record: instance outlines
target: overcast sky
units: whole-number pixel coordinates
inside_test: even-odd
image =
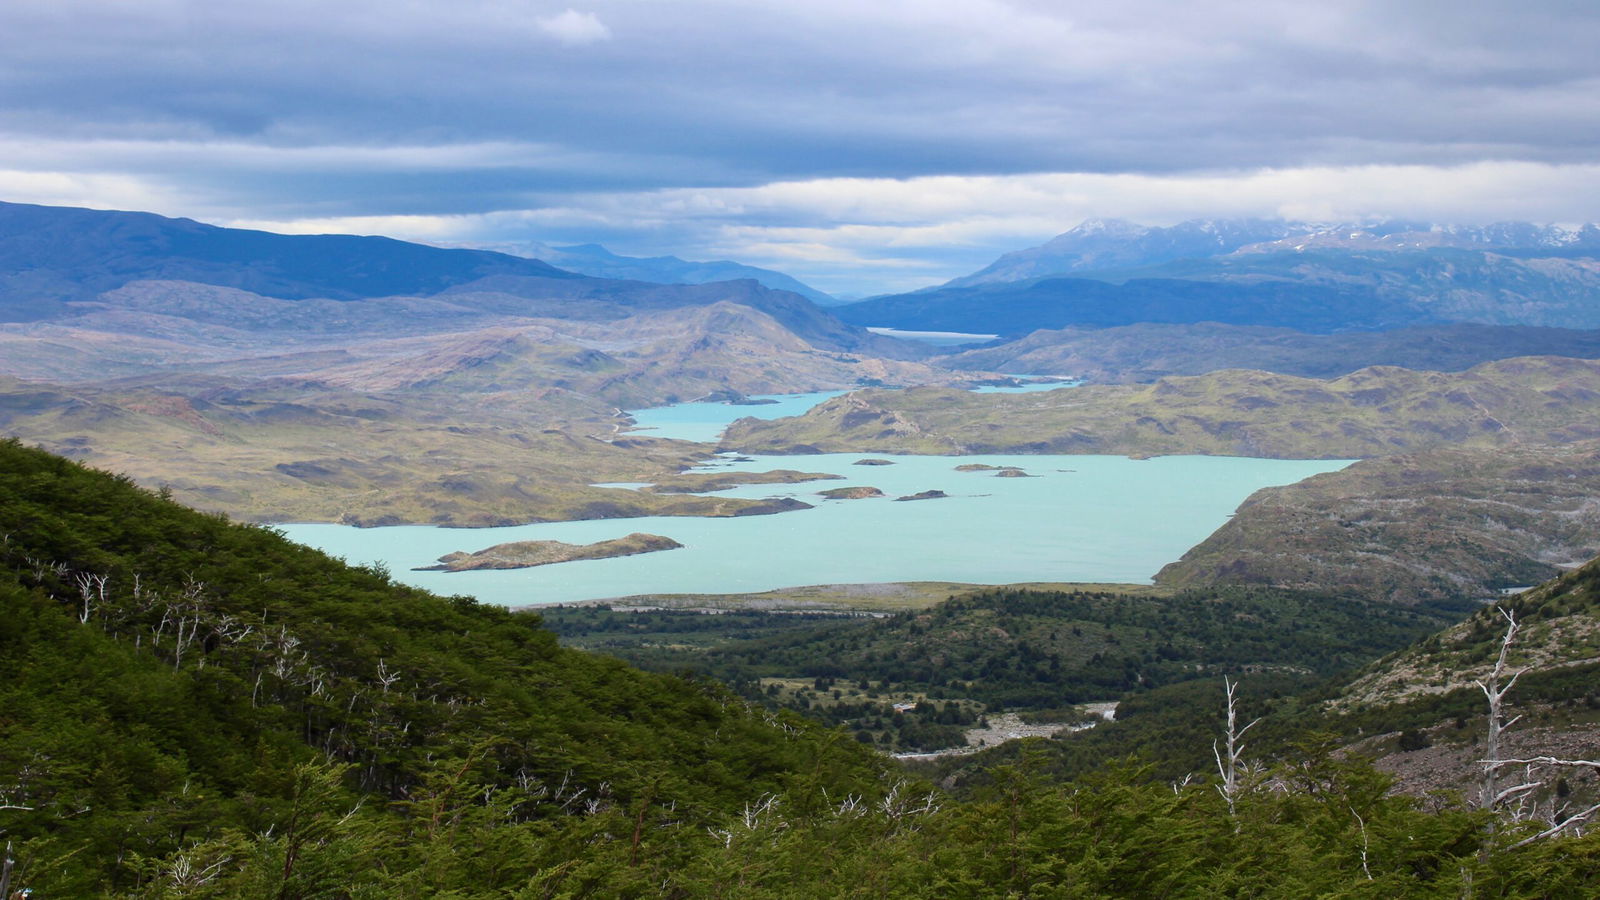
[[[600,242],[623,254],[732,259],[781,269],[835,293],[864,293],[934,284],[1098,215],[1161,224],[1199,216],[1279,215],[1315,219],[1396,216],[1465,223],[1512,219],[1572,223],[1600,219],[1600,5],[1591,0],[1383,0],[1375,2],[876,0],[602,0],[570,6],[563,0],[5,0],[0,5],[0,200],[152,211],[284,231],[352,231],[445,243]]]

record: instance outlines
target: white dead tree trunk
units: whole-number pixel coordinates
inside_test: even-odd
[[[381,687],[382,693],[387,694],[390,688],[400,677],[400,672],[388,669],[384,659],[380,658],[377,669],[378,671],[377,680]]]
[[[103,606],[106,601],[106,588],[109,576],[80,573],[75,579],[81,598],[80,624],[86,624],[91,617],[96,599]]]
[[[1500,769],[1507,765],[1500,757],[1500,739],[1504,731],[1520,719],[1520,714],[1509,721],[1504,720],[1504,699],[1525,670],[1517,670],[1502,687],[1508,668],[1508,654],[1520,630],[1520,625],[1512,612],[1502,608],[1498,610],[1507,623],[1496,663],[1486,679],[1476,682],[1488,701],[1488,718],[1482,783],[1480,790],[1480,807],[1493,810],[1511,799],[1533,789],[1537,784],[1525,784],[1514,787],[1503,793],[1498,786]]]
[[[1511,611],[1501,608],[1499,612],[1507,622],[1496,664],[1485,679],[1477,682],[1488,702],[1488,717],[1480,801],[1481,808],[1493,810],[1508,810],[1512,822],[1533,820],[1538,808],[1536,793],[1546,787],[1546,778],[1534,776],[1534,768],[1600,770],[1600,761],[1551,757],[1509,758],[1502,757],[1500,742],[1506,731],[1520,719],[1520,715],[1505,720],[1504,699],[1525,669],[1519,669],[1506,680],[1509,653],[1522,628]],[[1568,831],[1576,833],[1600,811],[1600,802],[1570,815],[1553,801],[1546,820],[1549,827],[1510,846],[1514,849]],[[1520,766],[1524,774],[1519,783],[1501,788],[1501,770]]]
[[[10,885],[14,864],[12,843],[8,839],[3,856],[0,856],[0,898],[8,898],[12,895]]]
[[[1214,740],[1213,749],[1222,783],[1217,789],[1228,804],[1230,816],[1236,815],[1236,801],[1240,792],[1239,777],[1239,762],[1244,750],[1241,739],[1246,732],[1262,719],[1258,718],[1242,728],[1237,728],[1237,717],[1236,684],[1225,677],[1226,713],[1225,752]]]

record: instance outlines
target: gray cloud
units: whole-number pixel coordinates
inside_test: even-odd
[[[1316,4],[1139,2],[1065,5],[1047,0],[816,0],[802,4],[693,0],[671,3],[460,0],[422,4],[280,0],[271,4],[12,0],[0,10],[0,168],[34,175],[39,200],[125,183],[125,195],[168,201],[158,211],[240,219],[469,215],[511,210],[574,210],[589,198],[685,189],[751,189],[781,181],[1081,173],[1203,178],[1213,173],[1394,165],[1457,167],[1487,160],[1567,165],[1600,162],[1600,12],[1590,2],[1345,2]],[[705,255],[722,227],[845,224],[808,209],[767,207],[688,236],[677,252]],[[570,237],[616,236],[655,248],[662,230],[603,212]],[[911,216],[904,227],[937,224]]]

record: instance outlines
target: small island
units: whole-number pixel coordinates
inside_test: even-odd
[[[915,494],[907,495],[895,498],[898,501],[910,501],[946,498],[948,495],[941,490],[931,489],[919,492]]]
[[[682,548],[682,544],[668,537],[644,533],[633,533],[624,537],[585,545],[570,544],[558,541],[528,541],[504,543],[471,553],[459,551],[440,557],[437,565],[417,568],[413,571],[440,571],[455,572],[490,569],[510,569],[531,567],[578,560],[611,558]]]
[[[873,498],[886,496],[881,490],[875,487],[865,486],[854,486],[829,489],[819,492],[819,496],[832,500],[841,500]]]
[[[864,466],[887,466],[896,464],[893,461],[879,458],[864,458],[854,462],[853,465]]]
[[[769,498],[748,506],[738,509],[731,514],[732,517],[739,517],[774,514],[815,508],[809,504],[791,497]]]
[[[996,477],[1018,478],[1023,477],[1034,477],[1019,467],[1013,466],[999,466],[987,464],[969,463],[956,466],[954,471],[963,472],[994,472]]]

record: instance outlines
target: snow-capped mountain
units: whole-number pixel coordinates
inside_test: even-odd
[[[1052,275],[1141,268],[1184,259],[1204,259],[1232,254],[1319,250],[1424,250],[1440,248],[1517,251],[1555,251],[1564,256],[1577,252],[1600,253],[1600,228],[1592,224],[1576,227],[1507,221],[1484,226],[1441,225],[1400,219],[1350,223],[1313,223],[1275,219],[1196,219],[1169,226],[1145,226],[1119,219],[1090,219],[1041,245],[1007,253],[982,270],[947,282],[946,288],[1021,281]]]
[[[1099,270],[1143,267],[1177,259],[1209,257],[1228,253],[1243,247],[1315,232],[1320,226],[1261,219],[1216,219],[1194,220],[1168,227],[1146,226],[1119,219],[1091,219],[1039,246],[1007,253],[979,272],[950,281],[942,287],[963,287],[991,283],[1021,281],[1048,275]]]

